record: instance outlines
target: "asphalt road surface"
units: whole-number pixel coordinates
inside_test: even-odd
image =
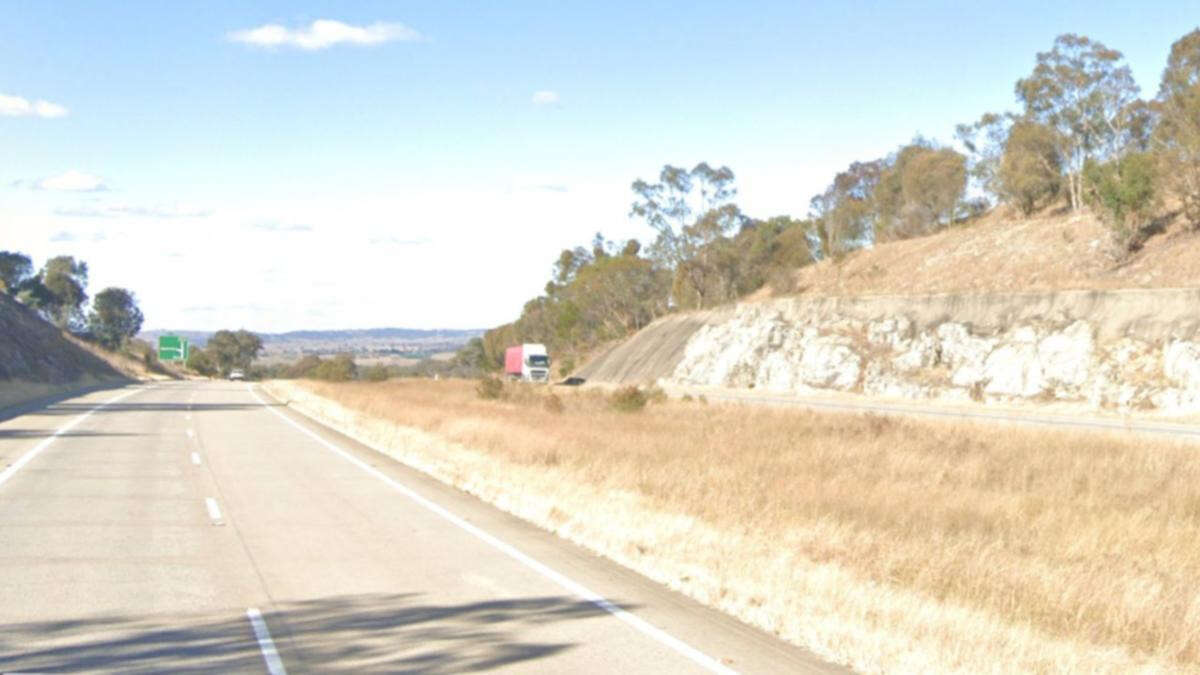
[[[331,672],[458,672],[469,671],[665,673],[733,670],[744,672],[829,672],[839,670],[808,653],[718,613],[405,467],[279,406],[241,383],[181,382],[93,392],[0,422],[0,672],[97,671]]]

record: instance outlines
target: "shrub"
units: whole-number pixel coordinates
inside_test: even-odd
[[[564,358],[559,364],[559,373],[561,377],[568,377],[575,369],[575,361],[574,357],[569,356]]]
[[[387,380],[390,375],[389,369],[384,365],[373,365],[366,368],[361,371],[361,378],[366,381],[379,382]]]
[[[315,367],[310,370],[307,376],[316,379],[339,382],[353,380],[358,371],[352,357],[342,353],[328,360],[323,360]]]
[[[622,412],[636,412],[642,410],[645,406],[647,402],[647,397],[641,390],[634,386],[628,386],[617,389],[609,397],[609,405],[615,410]]]
[[[1154,159],[1149,153],[1132,153],[1123,157],[1103,163],[1089,161],[1084,170],[1084,179],[1088,188],[1087,197],[1092,204],[1100,208],[1104,220],[1111,230],[1117,243],[1127,251],[1136,250],[1143,243],[1155,209],[1158,203],[1157,184],[1157,173]]]
[[[286,366],[282,369],[281,376],[285,378],[301,378],[310,377],[310,373],[318,367],[323,361],[316,355],[309,354],[302,357],[296,361]]]
[[[489,400],[493,400],[501,398],[504,392],[504,383],[499,377],[493,376],[487,376],[478,381],[476,388],[476,392],[479,398]]]
[[[645,393],[648,402],[659,404],[667,403],[668,397],[665,391],[660,387],[656,385],[648,387]]]
[[[193,347],[190,351],[186,364],[187,368],[201,375],[208,376],[213,376],[217,374],[217,368],[213,360],[208,352],[197,347]]]

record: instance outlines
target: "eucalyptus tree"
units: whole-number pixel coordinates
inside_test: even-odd
[[[29,256],[22,253],[9,251],[0,251],[0,291],[9,295],[15,295],[23,282],[30,278],[33,272],[32,262]]]
[[[1193,228],[1200,228],[1200,28],[1183,36],[1173,44],[1164,70],[1155,104],[1158,114],[1158,123],[1154,137],[1157,142],[1153,145],[1166,164],[1164,175],[1168,176],[1173,190],[1181,200],[1185,215]]]
[[[1054,138],[1066,175],[1066,184],[1072,209],[1077,210],[1083,206],[1082,172],[1088,160],[1104,160],[1120,153],[1136,118],[1130,115],[1131,105],[1136,102],[1139,90],[1121,53],[1087,37],[1073,34],[1064,34],[1057,37],[1051,50],[1039,53],[1032,73],[1015,84],[1016,96],[1025,105],[1025,116],[1054,130]]]
[[[144,317],[137,304],[133,293],[124,288],[110,287],[97,294],[93,300],[88,319],[88,333],[100,344],[110,349],[117,349],[140,331]]]
[[[690,170],[670,165],[663,166],[657,184],[638,179],[632,185],[635,198],[630,215],[644,220],[658,234],[649,248],[650,258],[675,274],[676,286],[683,286],[696,300],[696,305],[701,308],[709,304],[707,292],[709,278],[713,273],[710,244],[742,226],[748,220],[733,201],[737,194],[734,172],[726,166],[715,168],[703,161]]]

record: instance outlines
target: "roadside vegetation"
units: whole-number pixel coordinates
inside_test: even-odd
[[[692,168],[665,165],[655,180],[634,180],[630,216],[645,222],[656,234],[647,246],[636,240],[613,242],[598,233],[590,244],[564,250],[554,262],[544,293],[526,302],[520,317],[471,342],[459,353],[463,362],[482,372],[500,369],[505,346],[525,342],[544,342],[556,356],[556,375],[566,375],[596,348],[629,335],[666,313],[719,306],[766,290],[780,295],[811,290],[828,284],[801,283],[796,270],[810,266],[841,282],[843,264],[865,249],[975,224],[998,213],[1017,230],[1025,219],[1059,213],[1067,220],[1052,224],[1068,232],[1081,217],[1101,223],[1107,243],[1070,254],[1086,256],[1111,269],[1120,269],[1171,222],[1193,239],[1200,226],[1200,28],[1181,37],[1172,46],[1156,95],[1144,98],[1120,52],[1085,36],[1065,33],[1034,57],[1032,71],[1014,84],[1016,109],[983,113],[978,120],[960,125],[949,144],[918,136],[883,157],[858,160],[834,176],[826,189],[812,198],[807,214],[764,217],[741,211],[734,170],[701,162]],[[929,250],[924,262],[951,251]]]
[[[89,343],[118,356],[133,358],[155,372],[161,370],[148,343],[134,339],[141,328],[144,318],[132,290],[116,287],[105,288],[91,298],[87,293],[89,270],[87,262],[64,255],[48,259],[40,269],[35,269],[31,256],[15,251],[0,251],[0,292],[35,311],[41,318],[51,323],[70,337]]]
[[[1194,670],[1200,668],[1200,500],[1200,456],[1193,446],[1130,437],[725,405],[669,400],[643,388],[635,415],[614,404],[633,395],[504,383],[496,396],[482,396],[473,381],[392,381],[383,384],[307,382],[299,386],[351,410],[355,425],[383,423],[429,431],[450,445],[430,446],[413,459],[499,503],[536,505],[522,514],[691,595],[792,640],[864,670],[1062,671]],[[382,443],[399,439],[406,452],[423,445],[381,430]]]
[[[254,363],[245,371],[254,379],[307,379],[337,382],[360,381],[380,382],[393,378],[419,378],[476,377],[483,374],[482,370],[464,361],[460,353],[449,359],[426,357],[413,363],[401,365],[374,363],[360,364],[352,354],[343,353],[326,356],[310,354],[290,362]],[[207,353],[194,365],[189,360],[189,366],[195,370],[209,359]],[[209,371],[216,373],[216,369],[205,366]]]

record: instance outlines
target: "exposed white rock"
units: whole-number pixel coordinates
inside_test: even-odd
[[[1085,321],[1075,321],[1064,329],[1053,333],[1041,339],[1037,346],[1037,358],[1047,385],[1074,394],[1085,384],[1093,367],[1094,340],[1090,326]]]
[[[899,355],[892,359],[892,365],[898,372],[909,373],[931,367],[938,363],[940,355],[938,338],[928,332],[923,332],[908,342],[908,348]]]
[[[819,314],[798,312],[794,307],[750,304],[737,307],[723,320],[694,331],[668,383],[757,388],[781,392],[858,391],[868,395],[953,401],[978,400],[981,393],[990,398],[1042,398],[1085,400],[1093,407],[1142,408],[1151,405],[1166,412],[1200,412],[1200,341],[1188,340],[1186,331],[1161,343],[1110,335],[1101,342],[1095,322],[1058,312],[1029,317],[1006,329],[990,323],[985,334],[975,334],[969,323],[953,321],[921,325],[903,314],[885,314],[866,321],[834,311]]]
[[[1163,372],[1170,381],[1185,389],[1200,389],[1200,344],[1191,341],[1173,340],[1166,345],[1163,351]]]
[[[806,384],[813,387],[848,390],[857,386],[862,365],[862,357],[853,350],[843,339],[825,337],[808,340],[799,363],[800,379]]]
[[[1180,413],[1193,412],[1200,409],[1200,389],[1191,389],[1169,388],[1152,394],[1149,398],[1150,402],[1157,408],[1166,413]]]
[[[929,398],[936,394],[933,388],[885,371],[878,362],[872,362],[868,367],[863,380],[862,388],[864,394],[875,396],[894,398],[921,399]]]
[[[1038,362],[1036,345],[1030,341],[1022,339],[1001,346],[989,352],[983,367],[984,392],[988,394],[1027,397],[1035,396],[1041,393],[1045,385],[1042,368]]]
[[[954,385],[969,388],[985,379],[984,365],[988,355],[996,347],[997,339],[973,336],[967,326],[958,323],[946,322],[937,327],[936,333],[940,343],[939,350],[941,361],[952,369],[951,381]]]
[[[888,347],[895,350],[904,350],[910,341],[912,329],[912,322],[906,317],[900,316],[869,322],[867,326],[867,338],[869,343],[878,347]]]

